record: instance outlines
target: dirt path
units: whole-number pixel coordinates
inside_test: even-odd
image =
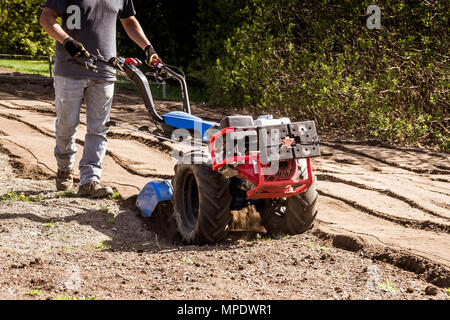
[[[421,274],[423,279],[442,287],[450,287],[450,155],[419,149],[389,147],[358,140],[338,140],[332,137],[322,137],[322,157],[314,160],[314,168],[318,181],[318,188],[320,195],[319,212],[315,229],[307,237],[320,238],[339,247],[361,252],[372,259],[384,261],[401,268]],[[0,150],[9,156],[9,162],[21,178],[48,179],[53,177],[56,169],[53,156],[54,136],[54,113],[52,88],[33,84],[16,84],[0,83]],[[151,137],[112,127],[109,137],[109,150],[104,163],[104,181],[116,187],[122,195],[127,197],[135,194],[150,180],[170,177],[173,173],[174,162],[169,156],[173,146],[169,144],[158,145]],[[148,116],[138,97],[128,91],[119,90],[116,94],[112,119],[136,128],[142,125],[149,125]],[[221,118],[214,111],[199,105],[193,107],[193,112],[211,120]],[[77,136],[78,151],[77,162],[80,158],[86,129],[83,117]],[[173,103],[161,102],[161,110],[168,111]],[[54,188],[51,181],[46,181],[46,189]],[[267,246],[276,248],[280,243],[276,242]],[[288,242],[283,242],[282,246],[288,246]]]
[[[3,134],[1,143],[4,149],[9,150],[13,148],[17,151],[11,153],[19,157],[26,154],[31,155],[42,168],[42,171],[51,176],[55,174],[56,168],[54,157],[51,151],[54,146],[54,115],[51,111],[52,106],[45,103],[31,104],[32,110],[27,109],[28,102],[24,100],[14,100],[13,96],[2,94],[0,105],[0,120]],[[148,147],[142,143],[137,141],[121,139],[119,135],[116,139],[113,134],[118,132],[113,131],[109,140],[109,148],[104,163],[104,182],[112,185],[119,189],[124,196],[130,196],[135,194],[152,178],[166,178],[173,175],[173,162],[169,155]],[[81,150],[84,143],[84,136],[86,132],[85,119],[82,118],[78,131],[77,147]],[[78,151],[76,160],[78,164],[82,153]]]

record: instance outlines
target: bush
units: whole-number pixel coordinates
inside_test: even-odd
[[[450,150],[448,130],[449,119],[448,68],[448,19],[450,10],[446,1],[410,1],[378,1],[382,11],[382,30],[370,30],[366,28],[366,8],[370,5],[369,1],[338,1],[252,0],[239,10],[240,23],[223,43],[223,54],[205,69],[207,75],[203,78],[207,85],[212,103],[255,113],[267,112],[288,115],[294,119],[314,119],[322,129],[346,128],[347,132],[363,134],[392,142],[423,142],[432,147]]]
[[[51,39],[40,26],[39,21],[44,2],[41,0],[2,0],[0,3],[0,53],[11,54],[45,55],[54,53],[54,40]]]

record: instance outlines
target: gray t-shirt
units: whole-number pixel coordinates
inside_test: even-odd
[[[116,31],[117,17],[122,19],[130,17],[136,14],[132,0],[47,0],[44,5],[45,6],[56,10],[62,19],[62,27],[71,37],[83,44],[89,53],[97,55],[99,51],[107,60],[112,57],[116,57]],[[115,81],[115,76],[101,72],[96,73],[68,60],[73,59],[59,42],[56,43],[55,64],[54,75],[80,79],[89,79]],[[113,68],[109,68],[110,72],[114,72]]]

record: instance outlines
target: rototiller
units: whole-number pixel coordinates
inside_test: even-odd
[[[145,217],[150,217],[160,202],[171,201],[173,206],[173,214],[180,234],[187,243],[212,243],[224,239],[228,233],[231,220],[231,212],[254,204],[260,214],[262,224],[270,234],[282,233],[293,234],[301,233],[311,228],[316,215],[316,204],[318,196],[315,186],[315,179],[312,171],[311,158],[320,156],[319,142],[314,121],[292,123],[288,118],[274,119],[269,115],[262,116],[255,120],[251,116],[237,115],[225,117],[218,123],[203,120],[191,114],[188,92],[185,77],[158,59],[153,61],[154,71],[150,74],[160,81],[164,76],[174,78],[180,82],[183,100],[183,111],[174,111],[161,116],[156,110],[146,75],[137,68],[142,64],[138,59],[111,58],[107,62],[102,56],[92,56],[88,59],[75,59],[74,61],[95,72],[105,72],[114,73],[114,69],[124,73],[137,87],[154,122],[163,129],[163,134],[150,133],[148,125],[139,130],[160,140],[164,140],[176,143],[192,143],[192,150],[185,153],[175,166],[175,174],[172,180],[152,181],[147,184],[139,195],[136,204]],[[193,138],[180,141],[179,129],[192,133]],[[118,126],[131,130],[114,122],[109,122],[108,126]]]

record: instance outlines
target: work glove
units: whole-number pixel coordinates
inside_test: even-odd
[[[154,49],[152,45],[150,43],[144,50],[146,55],[145,62],[148,65],[153,68],[156,68],[157,64],[161,62],[161,60]]]
[[[88,58],[91,56],[81,43],[71,37],[68,37],[63,43],[63,45],[67,52],[73,57],[77,58],[81,58],[85,57]]]

